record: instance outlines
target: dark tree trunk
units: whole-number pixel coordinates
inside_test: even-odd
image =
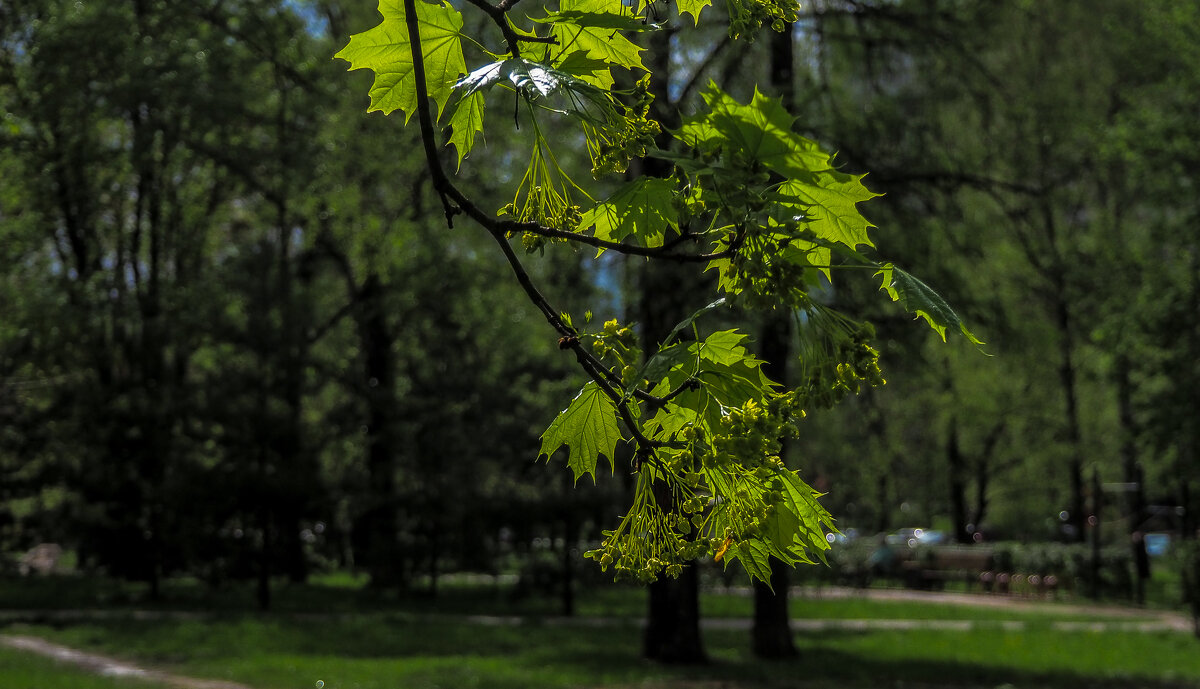
[[[987,491],[991,479],[987,462],[981,462],[977,467],[975,483],[974,502],[972,513],[971,524],[976,532],[981,531],[984,518],[986,517],[988,504]]]
[[[789,623],[788,598],[788,577],[790,566],[772,557],[770,561],[771,577],[770,587],[761,581],[754,581],[754,613],[752,631],[752,650],[757,657],[770,659],[789,658],[797,655]],[[789,314],[781,310],[768,313],[760,332],[760,349],[767,375],[776,381],[786,384],[788,376],[789,346],[791,329]],[[787,438],[781,440],[780,455],[786,459]]]
[[[1090,587],[1089,594],[1091,598],[1098,599],[1100,595],[1101,541],[1102,510],[1103,500],[1099,470],[1094,468],[1092,476],[1092,514],[1095,518],[1095,522],[1091,527],[1091,542]]]
[[[1068,466],[1070,493],[1068,523],[1073,527],[1072,540],[1082,543],[1086,537],[1087,522],[1083,470],[1081,454],[1081,433],[1078,409],[1076,373],[1074,363],[1074,339],[1072,330],[1074,326],[1066,299],[1062,292],[1065,287],[1060,285],[1055,312],[1055,319],[1060,335],[1060,364],[1059,375],[1064,397],[1065,437],[1068,453]]]
[[[271,516],[269,509],[264,506],[259,509],[258,518],[261,530],[261,544],[259,552],[259,559],[257,577],[257,600],[260,610],[266,611],[270,609],[271,603],[271,589],[270,582],[272,571],[271,561],[272,557]]]
[[[966,471],[965,461],[961,450],[957,415],[951,415],[946,444],[946,454],[951,512],[955,541],[963,544],[972,543],[972,534],[968,531]]]
[[[685,567],[678,579],[663,576],[649,587],[649,602],[643,649],[645,658],[671,663],[704,663],[707,659],[701,638],[699,622],[698,578],[695,563]],[[675,324],[669,320],[681,311],[680,304],[664,304],[672,294],[696,294],[698,290],[681,290],[678,286],[689,284],[696,279],[690,267],[658,264],[643,272],[641,309],[642,335],[645,350],[650,353]]]
[[[757,657],[767,659],[781,659],[792,658],[798,656],[789,622],[788,597],[790,566],[775,558],[771,558],[771,587],[760,581],[754,581],[754,620],[752,630],[752,650]]]
[[[394,337],[388,324],[382,284],[377,274],[370,274],[357,293],[357,322],[360,341],[363,349],[364,397],[367,407],[367,464],[368,484],[365,510],[354,526],[355,560],[369,572],[372,586],[382,587],[398,584],[402,578],[397,542],[398,522],[395,476],[396,467],[394,426],[398,408],[395,390],[395,364],[392,351]]]
[[[561,601],[562,607],[561,612],[563,616],[570,617],[575,614],[574,587],[574,564],[575,558],[572,553],[572,546],[575,542],[576,529],[574,516],[569,503],[564,510],[564,534],[562,554]]]
[[[979,532],[986,516],[989,503],[987,493],[993,469],[995,451],[1008,423],[1004,420],[1000,420],[992,428],[985,439],[982,450],[974,466],[975,480],[974,500],[971,513],[970,524],[973,528],[972,538],[975,532]]]
[[[698,573],[695,565],[684,568],[678,579],[661,577],[649,586],[649,599],[648,618],[644,636],[643,653],[645,658],[666,663],[691,664],[706,663],[707,659],[700,634],[699,620]]]
[[[649,586],[648,615],[643,647],[644,657],[666,663],[705,663],[707,659],[700,634],[699,617],[698,575],[694,564],[685,567],[677,580],[664,576]],[[642,345],[649,355],[675,324],[674,319],[692,304],[680,303],[689,295],[705,293],[700,290],[682,289],[698,280],[692,266],[647,263],[641,274],[639,305]],[[665,87],[670,81],[671,31],[651,32],[649,39],[651,60],[650,70],[661,77],[652,82],[655,97],[653,115],[662,124],[664,131],[657,144],[668,148],[670,139],[667,130],[678,125],[678,114]],[[670,166],[657,159],[644,159],[643,172],[648,175],[667,176],[671,171]]]
[[[1114,373],[1116,379],[1118,416],[1124,481],[1133,486],[1130,508],[1130,542],[1135,565],[1135,599],[1140,605],[1144,600],[1144,581],[1150,577],[1150,563],[1145,548],[1144,534],[1141,533],[1146,516],[1144,480],[1141,467],[1138,462],[1135,438],[1137,432],[1134,419],[1132,396],[1131,366],[1128,357],[1122,354],[1117,357]]]

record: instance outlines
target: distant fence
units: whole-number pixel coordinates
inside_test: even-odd
[[[962,588],[999,593],[1098,595],[1105,598],[1132,599],[1135,593],[1136,571],[1132,550],[1127,547],[1113,546],[1100,548],[1093,582],[1093,550],[1088,544],[1002,542],[974,545],[885,545],[871,539],[857,539],[850,542],[836,544],[828,554],[829,566],[801,567],[796,570],[795,579],[800,583],[864,586],[880,581],[915,588]],[[1188,565],[1191,543],[1176,543],[1170,555],[1154,559],[1153,566],[1170,572],[1170,579],[1176,578]],[[1173,597],[1191,601],[1185,584]]]

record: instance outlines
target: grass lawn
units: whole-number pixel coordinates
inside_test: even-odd
[[[801,658],[790,662],[764,663],[750,657],[746,632],[707,630],[705,637],[713,663],[699,668],[664,667],[638,660],[640,632],[633,624],[605,627],[563,626],[532,622],[517,626],[486,626],[453,618],[416,615],[378,614],[326,619],[248,616],[199,620],[110,620],[55,628],[15,626],[8,631],[39,635],[61,643],[137,660],[178,673],[239,681],[261,689],[310,688],[323,681],[325,689],[543,688],[656,687],[757,688],[980,687],[1088,688],[1093,687],[1200,687],[1200,643],[1180,633],[1066,632],[1030,627],[1020,632],[985,627],[970,631],[840,632],[797,635]]]
[[[50,625],[10,624],[0,632],[30,634],[186,675],[237,681],[259,689],[336,689],[534,688],[707,689],[862,689],[882,687],[1011,688],[1051,689],[1200,688],[1200,641],[1181,633],[1057,631],[1051,622],[1130,618],[1123,615],[1085,612],[1050,603],[1036,609],[964,606],[941,603],[843,598],[793,599],[794,619],[972,620],[985,623],[969,630],[844,631],[802,632],[796,636],[801,658],[787,662],[761,662],[749,655],[747,631],[707,629],[704,635],[712,663],[698,668],[665,667],[640,660],[640,621],[646,608],[644,589],[608,585],[586,587],[578,597],[579,616],[611,618],[607,627],[556,621],[557,600],[541,597],[514,598],[507,588],[446,583],[436,598],[371,591],[335,578],[303,586],[278,586],[275,613],[241,613],[254,607],[248,588],[235,588],[214,594],[194,582],[170,581],[165,602],[152,604],[135,587],[119,583],[67,578],[0,582],[0,607],[19,609],[97,609],[115,616]],[[0,688],[152,686],[131,681],[89,677],[47,661],[4,649],[0,655]],[[710,592],[702,600],[704,618],[750,617],[751,597]],[[122,609],[204,610],[203,617],[134,618]],[[478,624],[465,615],[523,615],[521,624]],[[1003,620],[1023,621],[1020,631],[989,623]]]
[[[0,686],[9,689],[128,689],[131,680],[97,676],[71,666],[25,652],[0,646]],[[137,685],[143,689],[154,689],[163,685],[140,681]]]

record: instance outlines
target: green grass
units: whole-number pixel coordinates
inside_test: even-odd
[[[131,685],[130,680],[94,675],[69,665],[10,648],[0,647],[0,685],[6,689],[126,689]],[[165,685],[142,681],[135,685],[144,689],[154,689]]]
[[[312,687],[321,679],[327,689],[432,689],[436,687],[542,688],[607,687],[686,687],[706,679],[725,689],[925,686],[936,687],[996,687],[1007,683],[1021,688],[1147,687],[1200,687],[1200,650],[1195,639],[1183,634],[1058,632],[1034,627],[1015,633],[993,628],[968,631],[840,632],[796,635],[801,658],[793,662],[763,663],[750,657],[746,632],[710,631],[704,634],[713,663],[699,668],[664,667],[639,660],[640,632],[634,625],[597,628],[530,623],[519,626],[484,626],[444,617],[374,615],[330,620],[248,617],[202,621],[153,621],[117,620],[64,627],[23,627],[16,630],[169,668],[181,673],[243,682],[261,689]]]
[[[968,631],[936,630],[799,633],[800,660],[765,664],[749,655],[747,631],[705,630],[705,638],[713,663],[699,668],[664,667],[639,660],[646,592],[642,588],[590,584],[579,593],[579,616],[616,618],[609,626],[593,627],[557,620],[558,600],[544,596],[515,597],[509,588],[448,579],[436,596],[373,591],[349,575],[333,575],[304,586],[279,585],[272,614],[254,614],[252,590],[247,585],[213,593],[193,580],[168,581],[165,602],[151,603],[136,585],[79,578],[0,581],[0,608],[99,609],[116,616],[54,625],[11,625],[3,631],[38,635],[65,644],[102,652],[184,674],[243,682],[258,689],[313,688],[320,679],[326,689],[433,689],[437,687],[546,688],[740,689],[910,687],[1031,687],[1035,689],[1101,687],[1200,688],[1200,643],[1184,633],[1054,631],[1051,621],[1130,619],[1119,614],[1087,613],[1052,603],[1033,609],[960,606],[941,603],[844,598],[792,599],[793,619],[874,619],[971,620],[985,623]],[[114,687],[112,680],[100,678],[97,685],[70,681],[77,672],[40,660],[27,661],[68,677],[30,683],[23,665],[14,665],[23,685],[2,677],[13,651],[0,656],[0,687]],[[752,598],[718,592],[704,593],[701,609],[705,618],[750,617]],[[147,609],[205,612],[201,615],[137,619],[120,611]],[[521,624],[489,625],[471,623],[463,615],[521,615]],[[1019,632],[988,623],[1003,620],[1024,622]]]

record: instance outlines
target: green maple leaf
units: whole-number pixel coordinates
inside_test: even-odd
[[[589,57],[620,67],[645,69],[640,57],[642,49],[628,39],[617,29],[591,25],[599,22],[600,18],[588,20],[582,18],[591,15],[612,15],[617,18],[629,18],[623,5],[612,0],[561,0],[558,14],[564,16],[552,24],[552,34],[558,41],[555,56],[568,55],[573,51],[584,50]]]
[[[751,355],[744,355],[742,359],[730,364],[713,364],[709,362],[697,376],[702,385],[703,392],[719,402],[722,407],[739,407],[749,400],[761,400],[767,396],[772,388],[776,386],[761,370],[762,361]],[[713,408],[714,413],[719,413],[719,409]]]
[[[334,56],[350,62],[350,69],[371,69],[376,75],[369,93],[371,102],[368,112],[379,111],[388,114],[396,110],[403,111],[406,123],[416,110],[417,96],[413,57],[406,24],[403,4],[397,0],[381,0],[378,7],[384,21],[372,29],[352,36],[349,44]],[[415,4],[428,92],[437,105],[439,119],[450,97],[454,83],[467,71],[461,45],[462,15],[448,3],[433,4],[419,0]]]
[[[735,543],[730,546],[723,559],[726,566],[733,560],[739,561],[748,574],[754,579],[761,581],[770,588],[771,571],[769,559],[772,554],[766,543],[759,539],[750,539]]]
[[[711,6],[711,0],[677,0],[677,8],[678,14],[682,17],[685,13],[693,15],[694,23],[698,27],[698,22],[701,11],[706,7]]]
[[[977,345],[984,344],[966,326],[957,314],[939,294],[919,279],[889,263],[876,274],[882,278],[882,288],[907,311],[925,320],[941,337],[945,341],[948,328],[956,328],[973,343]]]
[[[451,134],[448,143],[455,146],[457,153],[457,165],[461,168],[461,162],[473,147],[476,133],[483,132],[484,104],[483,93],[475,92],[461,98],[457,104],[449,120]]]
[[[574,50],[557,62],[556,68],[561,71],[575,76],[605,91],[610,90],[615,83],[608,63],[603,60],[589,56],[588,51],[584,50]]]
[[[775,551],[783,553],[791,552],[797,540],[797,535],[801,529],[801,518],[784,504],[777,504],[772,506],[762,524],[763,536],[768,539]]]
[[[497,83],[506,80],[532,98],[549,96],[555,93],[567,91],[574,91],[587,94],[594,97],[602,95],[596,87],[575,75],[547,65],[522,58],[492,62],[478,68],[455,83],[454,88],[464,88],[464,97],[489,88]]]
[[[705,152],[711,151],[718,147],[723,135],[713,126],[707,114],[686,116],[681,126],[674,136],[687,148]],[[654,155],[680,162],[686,162],[690,157],[663,151],[656,151]]]
[[[818,501],[820,494],[800,478],[798,472],[785,470],[778,474],[784,485],[783,495],[785,507],[800,519],[800,526],[795,533],[796,538],[795,542],[801,555],[807,560],[805,553],[810,553],[825,561],[825,552],[831,547],[825,536],[826,532],[837,532],[831,515]]]
[[[767,97],[756,90],[749,103],[743,105],[711,83],[702,96],[710,108],[710,113],[688,119],[681,128],[678,136],[685,144],[709,152],[722,151],[745,164],[762,165],[788,179],[769,198],[792,212],[786,213],[773,212],[774,216],[791,215],[802,221],[819,237],[854,248],[860,244],[871,245],[868,232],[873,225],[863,217],[856,204],[878,196],[862,185],[862,177],[843,173],[833,168],[831,156],[820,149],[818,144],[792,131],[794,119],[784,108],[780,100]]]
[[[610,465],[615,471],[615,450],[617,442],[622,438],[614,402],[593,382],[588,382],[566,409],[561,412],[543,434],[540,455],[548,458],[561,446],[568,445],[568,463],[576,481],[585,474],[594,476],[599,456],[603,455],[609,457]]]
[[[594,236],[607,241],[619,242],[631,236],[636,237],[646,246],[661,246],[667,229],[678,227],[675,208],[672,203],[674,186],[668,179],[642,177],[624,185],[611,196],[582,215],[579,225],[580,230],[591,228]]]
[[[857,209],[856,204],[879,196],[866,188],[861,182],[862,176],[855,176],[832,170],[818,172],[807,179],[802,177],[790,179],[779,188],[779,195],[785,199],[787,204],[801,210],[808,228],[821,238],[841,243],[853,248],[860,244],[872,245],[868,232],[873,225]]]
[[[595,3],[585,8],[580,4],[576,4],[572,10],[547,11],[546,17],[532,18],[534,22],[549,24],[560,22],[566,22],[580,27],[639,32],[658,30],[662,28],[659,24],[646,22],[640,17],[632,13],[612,12],[612,3]]]
[[[795,118],[786,111],[780,100],[767,97],[756,90],[749,104],[741,104],[711,82],[702,95],[711,110],[706,118],[709,125],[735,146],[736,151],[747,159],[759,162],[786,177],[806,176],[814,172],[831,169],[830,156],[822,151],[816,143],[791,131]]]
[[[714,364],[725,366],[731,366],[747,359],[747,350],[742,344],[748,336],[735,330],[716,332],[707,337],[699,347],[698,354],[700,358]]]
[[[695,410],[672,404],[668,404],[658,410],[654,416],[643,424],[643,431],[653,438],[665,440],[671,438],[689,424],[698,421],[699,415]]]

